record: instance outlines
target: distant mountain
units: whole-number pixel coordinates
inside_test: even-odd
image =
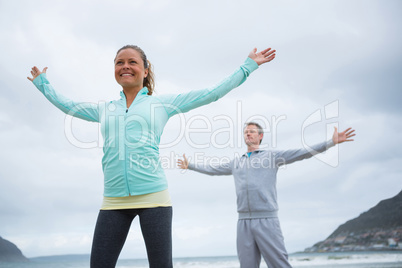
[[[31,258],[29,259],[33,261],[48,262],[65,262],[84,261],[90,261],[90,255],[88,254],[72,254],[68,255],[62,255],[44,256]]]
[[[348,221],[340,226],[325,240],[316,244],[312,247],[304,250],[308,252],[331,251],[352,251],[375,250],[402,250],[402,190],[399,194],[392,198],[381,201],[376,206],[365,212],[356,218]]]
[[[22,253],[17,247],[17,246],[12,243],[11,242],[0,237],[0,262],[25,262],[29,261]]]

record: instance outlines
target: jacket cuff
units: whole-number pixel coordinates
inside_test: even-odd
[[[335,146],[335,145],[332,139],[331,139],[327,141],[327,148],[329,148]]]
[[[246,69],[249,70],[250,73],[254,71],[259,68],[259,66],[254,60],[249,57],[247,57],[247,58],[243,64]]]
[[[192,163],[188,163],[188,169],[190,170],[194,170],[195,166],[196,165]]]
[[[40,75],[33,80],[33,84],[37,87],[39,87],[41,85],[48,83],[47,76],[46,78],[46,73],[41,73]]]

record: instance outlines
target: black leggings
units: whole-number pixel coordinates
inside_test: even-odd
[[[124,244],[130,228],[133,219],[138,215],[140,222],[141,230],[145,241],[150,268],[169,268],[173,267],[172,260],[172,238],[171,234],[172,216],[172,207],[158,207],[154,208],[134,209],[110,210],[100,210],[96,224],[92,247],[90,266],[92,268],[114,268]]]

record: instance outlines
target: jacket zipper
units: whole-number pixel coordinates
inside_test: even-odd
[[[249,196],[249,172],[250,158],[251,157],[247,156],[247,165],[246,169],[247,168],[246,182],[247,192],[246,190],[247,196],[247,200],[249,215],[251,217],[250,199]]]
[[[126,126],[124,126],[124,141],[125,156],[124,165],[125,177],[126,185],[129,197],[130,195],[131,197],[131,192],[128,180],[127,169],[127,164],[128,158],[126,140]],[[124,94],[126,109],[126,111],[124,117],[125,121],[127,116],[127,115],[129,108],[127,106],[127,100]]]
[[[131,192],[128,180],[127,169],[127,162],[129,159],[127,153],[127,146],[124,139],[125,157],[125,164],[124,162],[125,168],[125,176],[126,184],[129,196],[131,196]],[[127,100],[125,95],[123,92],[126,109],[125,114],[124,116],[126,120],[126,118],[129,110],[129,107],[127,107]],[[136,102],[139,92],[138,92],[136,96],[130,106],[131,107]],[[126,127],[124,127],[124,137],[126,140]]]

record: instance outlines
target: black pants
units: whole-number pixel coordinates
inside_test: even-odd
[[[110,210],[100,210],[97,221],[94,235],[91,256],[91,268],[114,268],[117,262],[120,253],[127,237],[133,219],[138,215],[143,236],[145,241],[150,268],[169,268],[173,267],[172,260],[172,238],[171,234],[172,216],[172,207],[155,207],[157,208],[134,209]]]

